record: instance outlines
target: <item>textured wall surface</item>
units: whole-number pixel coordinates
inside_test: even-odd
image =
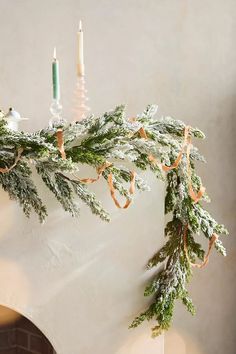
[[[81,205],[81,216],[79,220],[66,215],[45,189],[41,188],[42,197],[50,204],[48,210],[50,215],[44,225],[40,225],[35,216],[28,221],[14,202],[8,200],[8,196],[1,191],[0,221],[1,227],[0,250],[0,304],[11,308],[27,317],[43,332],[53,345],[58,354],[128,354],[142,354],[141,348],[148,348],[150,354],[163,354],[163,337],[154,342],[150,337],[150,324],[135,330],[127,330],[132,318],[148,303],[143,296],[143,288],[149,276],[144,266],[153,253],[163,242],[163,185],[157,184],[153,177],[148,179],[153,188],[152,195],[156,200],[155,205],[148,192],[142,196],[137,194],[136,203],[126,212],[116,209],[110,197],[106,183],[99,183],[94,188],[106,208],[111,211],[113,221],[109,225],[93,216],[87,208]]]
[[[134,114],[142,109],[148,103],[157,102],[160,108],[160,114],[171,115],[203,129],[208,136],[207,140],[198,144],[208,160],[208,166],[199,166],[204,182],[214,202],[209,208],[215,215],[218,220],[226,223],[233,235],[225,242],[230,249],[226,260],[214,253],[207,269],[195,272],[195,279],[190,287],[198,310],[194,319],[180,306],[177,311],[173,330],[166,335],[166,354],[234,354],[236,345],[235,336],[235,318],[234,307],[236,245],[233,237],[235,197],[233,182],[235,178],[235,170],[232,164],[235,147],[235,102],[236,70],[235,29],[236,0],[145,0],[99,0],[50,0],[46,1],[26,0],[0,0],[1,25],[0,40],[1,44],[0,69],[0,105],[4,108],[13,105],[25,116],[31,117],[31,121],[24,123],[24,129],[38,128],[47,123],[51,92],[50,79],[52,49],[56,44],[60,61],[63,103],[66,115],[70,117],[75,81],[75,34],[79,18],[83,19],[85,31],[85,56],[87,75],[87,85],[91,99],[90,104],[94,112],[101,112],[121,102],[127,103],[129,113]],[[63,227],[63,214],[52,219],[51,233],[46,236],[54,242],[62,242],[54,234],[54,225],[61,222]],[[126,223],[133,224],[138,211],[142,211],[140,204],[126,216]],[[34,232],[32,226],[26,225],[26,238],[38,238],[38,232]],[[156,210],[156,220],[146,220],[154,223],[160,216],[160,210],[153,193],[153,206]],[[29,243],[23,240],[26,253]],[[141,274],[141,261],[136,271]],[[86,233],[86,241],[92,235]],[[78,303],[75,295],[73,302]],[[69,242],[75,242],[73,236]],[[13,214],[20,212],[16,209]]]
[[[143,354],[147,349],[149,354],[163,354],[163,336],[154,342],[150,337],[150,324],[143,326],[136,330],[128,330],[128,326],[135,315],[144,307],[147,300],[142,296],[146,280],[152,275],[144,270],[146,262],[163,242],[164,213],[163,215],[164,185],[156,182],[154,178],[149,176],[149,181],[153,189],[152,194],[137,194],[136,203],[126,211],[118,210],[114,205],[110,197],[107,185],[101,181],[90,188],[97,192],[106,208],[111,210],[112,222],[107,224],[94,217],[82,204],[80,220],[76,220],[65,214],[50,194],[43,187],[40,191],[49,204],[49,217],[45,225],[40,225],[34,216],[30,221],[25,218],[20,209],[1,191],[0,220],[1,227],[0,246],[0,304],[10,307],[27,317],[48,337],[58,354]],[[51,99],[51,61],[53,46],[57,45],[57,50],[60,63],[62,96],[66,116],[71,116],[75,75],[76,34],[79,18],[84,18],[86,59],[88,76],[87,83],[91,98],[91,107],[97,112],[114,107],[116,103],[129,102],[130,86],[130,78],[126,77],[130,69],[124,66],[129,42],[120,31],[120,25],[113,29],[115,40],[108,30],[111,24],[105,23],[110,11],[115,17],[116,9],[109,9],[109,3],[100,27],[91,3],[47,1],[40,2],[32,1],[0,1],[1,23],[0,39],[2,43],[0,62],[1,80],[0,89],[1,105],[5,108],[12,105],[30,120],[21,126],[28,130],[44,127],[50,117],[48,111]],[[142,100],[144,86],[131,103],[129,113],[135,113],[140,107],[136,104]],[[139,40],[137,50],[147,45],[147,34]],[[82,169],[81,173],[83,177],[90,176],[92,172]],[[132,64],[135,60],[131,51],[128,56]],[[120,58],[111,57],[110,53],[115,54],[115,49]]]

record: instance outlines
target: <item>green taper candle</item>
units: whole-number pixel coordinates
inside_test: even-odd
[[[60,91],[59,74],[59,63],[56,57],[56,48],[54,48],[54,52],[52,66],[52,72],[53,90],[53,99],[58,100],[60,99]]]

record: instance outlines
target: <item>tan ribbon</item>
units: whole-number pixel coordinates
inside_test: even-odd
[[[186,257],[188,261],[192,267],[195,267],[200,269],[204,267],[208,264],[211,250],[214,245],[216,241],[219,237],[217,234],[213,233],[209,241],[208,249],[207,253],[204,258],[203,262],[199,264],[200,263],[195,263],[191,262],[188,252],[187,241],[187,237],[188,225],[189,224],[185,225],[183,237],[184,243],[184,250]]]
[[[141,137],[141,138],[148,139],[145,129],[142,127],[141,127],[138,132],[139,132],[139,133]]]
[[[110,189],[110,193],[113,200],[116,206],[121,209],[127,209],[130,205],[132,201],[131,199],[126,198],[126,202],[125,202],[124,206],[121,206],[121,205],[117,199],[115,195],[115,188],[114,188],[112,175],[111,172],[108,176],[108,184]],[[135,191],[135,182],[136,172],[133,171],[129,173],[131,174],[131,179],[129,191],[130,194],[133,195]]]
[[[162,169],[166,172],[167,172],[173,169],[177,168],[182,159],[183,154],[186,146],[188,144],[188,140],[190,129],[189,125],[188,127],[187,125],[184,130],[184,142],[182,147],[176,159],[172,165],[170,166],[162,165]]]
[[[61,128],[57,130],[56,135],[58,148],[59,152],[60,150],[61,158],[65,160],[66,158],[66,154],[64,148],[64,142],[63,131]]]
[[[188,143],[188,139],[190,128],[189,126],[186,126],[184,130],[184,142],[182,147],[176,159],[172,165],[168,166],[164,165],[156,160],[153,156],[154,155],[149,155],[148,158],[150,162],[155,163],[164,171],[167,172],[178,167],[179,163],[181,162],[184,151]],[[143,127],[142,126],[139,130],[139,133],[142,138],[147,139],[148,139],[147,135]]]
[[[124,206],[121,206],[117,199],[115,195],[115,190],[113,182],[113,178],[112,173],[110,173],[107,180],[108,182],[109,187],[111,196],[116,206],[121,209],[126,209],[130,206],[131,202],[131,200],[127,198]],[[98,181],[101,177],[106,168],[110,167],[113,164],[107,161],[104,164],[96,169],[98,174],[96,178],[79,178],[75,175],[76,178],[81,182],[86,184],[90,184],[95,182]],[[131,195],[134,194],[135,190],[135,177],[136,173],[135,172],[131,172],[131,182],[130,186],[129,191]]]
[[[168,166],[164,165],[159,162],[151,155],[148,156],[150,162],[155,163],[164,171],[167,172],[173,169],[177,168],[182,159],[183,154],[186,148],[187,165],[187,169],[189,188],[189,194],[192,200],[196,203],[200,200],[205,192],[205,187],[201,185],[199,191],[196,193],[193,189],[191,176],[190,153],[193,146],[191,142],[191,137],[189,136],[190,128],[189,126],[186,126],[184,130],[184,142],[182,147],[176,159],[172,165]],[[208,264],[211,250],[215,243],[218,238],[217,234],[213,233],[209,241],[208,250],[204,258],[203,262],[199,264],[191,262],[188,252],[187,243],[187,239],[188,223],[184,229],[183,240],[184,238],[184,249],[186,257],[191,266],[199,268],[203,268]],[[139,130],[140,137],[148,140],[147,134],[142,126]]]
[[[97,168],[97,177],[95,178],[81,178],[83,179],[78,178],[80,182],[84,183],[85,184],[90,184],[95,182],[99,180],[106,168],[110,167],[113,164],[107,161],[104,164]]]
[[[191,179],[191,171],[190,158],[190,154],[192,147],[191,141],[189,138],[189,142],[187,146],[187,152],[186,150],[187,160],[187,168],[189,183],[189,194],[192,200],[196,203],[201,199],[205,192],[205,187],[201,185],[199,191],[196,193],[193,189]]]
[[[187,162],[187,167],[189,186],[189,195],[194,202],[195,203],[196,203],[201,199],[205,192],[205,187],[201,185],[199,191],[196,193],[192,187],[191,172],[190,158],[190,154],[192,147],[191,138],[189,135],[190,130],[190,126],[186,126],[184,130],[184,141],[181,149],[176,159],[172,165],[168,166],[164,165],[161,163],[157,161],[153,155],[149,155],[148,157],[149,161],[158,165],[160,169],[161,169],[166,172],[177,168],[182,160],[183,154],[186,148]],[[140,133],[141,138],[148,139],[146,132],[142,126],[139,130],[139,135]],[[132,118],[131,121],[135,121],[135,118]]]
[[[17,164],[21,157],[22,151],[23,153],[23,149],[22,147],[17,150],[17,155],[13,164],[14,165],[9,166],[11,167],[0,168],[0,173],[7,173],[11,171]]]

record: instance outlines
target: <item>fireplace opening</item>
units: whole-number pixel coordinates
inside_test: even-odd
[[[56,353],[48,339],[45,336],[32,322],[23,316],[16,312],[4,306],[0,306],[0,354],[56,354]]]

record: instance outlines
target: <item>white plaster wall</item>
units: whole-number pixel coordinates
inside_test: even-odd
[[[145,307],[147,300],[142,295],[147,280],[152,274],[145,271],[145,263],[164,242],[163,235],[164,222],[163,211],[164,194],[163,185],[149,175],[148,179],[153,189],[151,193],[137,195],[135,204],[126,211],[117,210],[111,200],[107,185],[101,182],[93,187],[106,207],[111,210],[112,221],[109,225],[101,221],[82,205],[80,220],[73,219],[63,212],[55,200],[41,185],[40,190],[49,207],[49,217],[45,225],[39,225],[36,218],[26,219],[18,206],[1,191],[0,220],[1,227],[0,242],[0,304],[10,307],[28,317],[50,339],[58,354],[145,354],[163,354],[163,336],[154,341],[150,337],[151,322],[135,330],[128,330],[128,326],[136,314]],[[122,8],[110,6],[109,1],[96,8],[91,1],[4,1],[0,2],[1,19],[0,24],[0,73],[0,104],[3,109],[12,106],[31,120],[22,124],[22,128],[31,131],[42,127],[48,123],[51,94],[51,60],[53,48],[56,44],[60,64],[62,97],[66,116],[71,118],[75,73],[76,35],[79,19],[83,18],[85,35],[85,55],[87,74],[87,85],[91,99],[90,105],[95,113],[112,108],[117,104],[128,103],[128,113],[134,115],[144,108],[143,91],[149,89],[149,73],[145,72],[145,64],[140,57],[144,49],[149,50],[148,35],[138,35],[133,45],[134,53],[129,48],[132,39],[125,38],[125,30],[122,24],[112,24],[110,16],[115,17]],[[91,176],[91,172],[81,169],[81,176]],[[139,83],[135,78],[138,71],[141,75]],[[99,13],[103,8],[105,12],[100,18]],[[142,12],[137,17],[142,21]],[[125,15],[128,21],[130,14]]]
[[[232,236],[225,242],[229,250],[227,259],[222,258],[213,252],[209,266],[203,271],[194,271],[195,277],[190,287],[194,302],[197,306],[197,314],[194,319],[179,305],[177,309],[172,331],[166,335],[166,354],[234,354],[236,345],[235,330],[236,326],[235,307],[235,261],[236,247],[234,235],[235,223],[235,169],[233,165],[235,150],[235,95],[236,69],[235,26],[236,0],[117,0],[0,0],[0,106],[7,107],[13,105],[25,116],[29,116],[32,120],[24,124],[24,128],[31,130],[46,124],[51,92],[50,80],[52,48],[56,45],[60,59],[63,103],[67,117],[71,112],[71,105],[75,80],[75,33],[79,17],[83,19],[85,31],[85,55],[87,74],[87,85],[93,110],[100,112],[122,102],[128,103],[129,114],[134,114],[142,109],[147,103],[154,102],[158,103],[162,114],[169,114],[201,128],[207,133],[207,141],[199,144],[208,161],[208,167],[200,167],[204,182],[214,202],[209,208],[218,220],[224,222],[229,227]],[[135,208],[139,208],[141,203],[136,203]]]
[[[42,194],[49,204],[49,217],[45,225],[40,225],[34,216],[29,222],[14,202],[8,200],[7,196],[1,192],[0,220],[1,227],[0,250],[0,304],[12,308],[30,319],[50,340],[58,354],[123,354],[142,354],[145,347],[151,353],[163,354],[163,337],[155,341],[150,338],[150,324],[136,330],[128,330],[128,326],[133,318],[147,303],[142,294],[146,280],[152,275],[146,273],[144,267],[148,259],[163,242],[163,186],[158,184],[154,179],[148,178],[153,187],[152,198],[147,194],[137,196],[136,204],[126,211],[120,211],[113,206],[106,184],[99,183],[95,189],[106,207],[111,210],[113,221],[109,224],[104,223],[90,213],[85,206],[81,205],[81,219],[74,219],[65,214],[44,188]]]

